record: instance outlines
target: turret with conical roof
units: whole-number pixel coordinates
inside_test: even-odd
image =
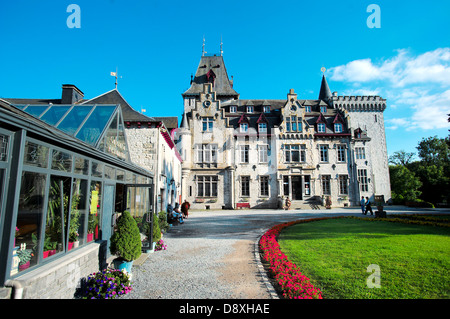
[[[325,75],[323,75],[321,85],[320,91],[318,99],[321,100],[325,101],[329,106],[332,95],[331,91],[326,80]]]

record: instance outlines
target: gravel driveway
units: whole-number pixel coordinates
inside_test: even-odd
[[[299,219],[312,217],[345,215],[362,216],[359,208],[346,208],[344,209],[318,210],[292,210],[288,211],[276,210],[249,210],[191,211],[184,224],[174,226],[165,234],[163,238],[168,247],[166,251],[159,251],[149,254],[140,261],[136,261],[133,267],[133,291],[119,299],[269,299],[273,297],[267,288],[265,274],[261,274],[258,267],[259,261],[256,257],[255,250],[257,240],[267,229],[276,224]],[[398,210],[388,209],[388,214],[407,212],[403,209]],[[408,212],[417,213],[422,211],[410,208]]]

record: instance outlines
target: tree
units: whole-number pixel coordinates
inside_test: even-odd
[[[450,159],[449,147],[445,139],[434,136],[435,137],[423,138],[419,144],[417,148],[419,157],[427,164],[433,164],[438,166],[442,166],[449,165]]]
[[[411,153],[406,152],[403,150],[399,150],[401,151],[394,152],[394,154],[390,156],[389,157],[389,163],[396,165],[399,165],[406,166],[411,163],[412,159],[413,158],[415,154],[411,152]]]
[[[435,204],[450,201],[450,155],[448,142],[448,138],[439,138],[436,136],[422,139],[417,148],[421,161],[408,165],[408,168],[412,170],[420,179],[423,185],[421,189],[422,193],[422,199]]]
[[[401,165],[389,165],[389,171],[390,175],[391,185],[392,198],[395,204],[403,204],[407,201],[414,201],[418,199],[421,194],[420,188],[422,184],[419,178],[405,166]]]

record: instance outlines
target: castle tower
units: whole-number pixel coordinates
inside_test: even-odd
[[[386,202],[391,198],[387,148],[383,113],[386,108],[386,100],[379,96],[341,96],[333,95],[330,100],[333,106],[343,112],[348,120],[348,125],[352,135],[351,150],[353,156],[352,171],[358,182],[354,184],[355,192],[360,194],[359,198],[362,196],[383,195]]]
[[[234,90],[232,82],[229,78],[227,72],[224,62],[223,56],[208,56],[202,56],[195,75],[191,80],[191,85],[189,89],[182,94],[184,101],[184,106],[185,112],[189,112],[195,105],[195,101],[199,99],[200,95],[204,90],[203,86],[208,83],[212,83],[212,89],[216,94],[217,99],[222,102],[239,98],[239,94]]]

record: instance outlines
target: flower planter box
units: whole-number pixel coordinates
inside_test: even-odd
[[[89,242],[93,241],[93,235],[95,234],[91,233],[88,233],[87,236],[87,242]]]

